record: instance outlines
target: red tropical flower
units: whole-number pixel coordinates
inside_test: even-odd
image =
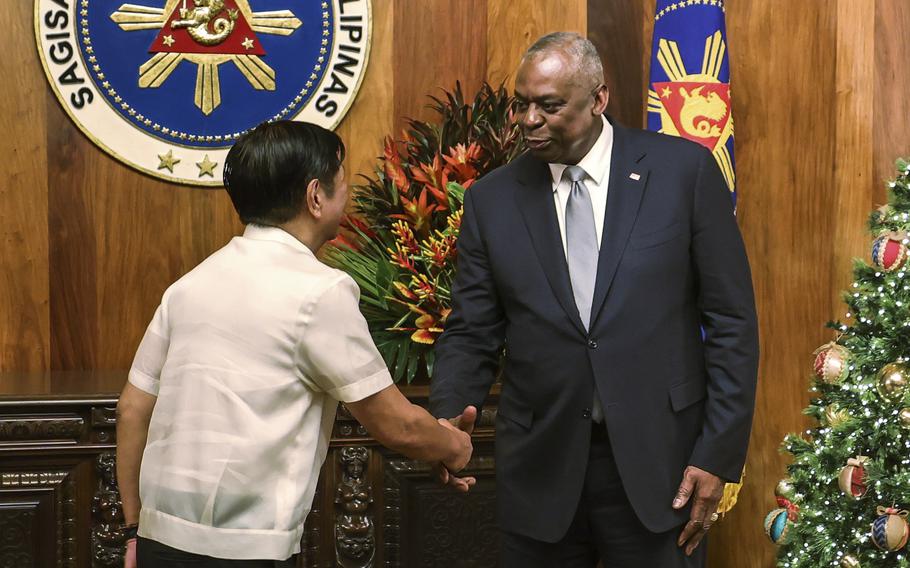
[[[411,254],[419,254],[420,250],[411,228],[407,224],[406,222],[400,220],[395,222],[392,226],[391,232],[395,236],[398,243]]]
[[[400,193],[404,193],[410,185],[401,163],[401,159],[394,141],[391,137],[386,137],[384,145],[384,171],[387,178],[391,180]]]
[[[436,285],[428,279],[427,275],[421,273],[411,276],[411,289],[422,299],[430,299],[435,298],[436,290]]]
[[[402,248],[402,245],[396,243],[396,250],[387,247],[387,251],[391,257],[390,259],[392,263],[402,268],[411,272],[416,273],[417,271],[411,256],[406,249]]]
[[[410,200],[403,196],[400,197],[404,214],[393,214],[389,217],[408,221],[419,234],[429,227],[433,212],[439,207],[435,204],[427,205],[427,193],[426,188],[414,200]]]
[[[393,285],[400,295],[406,299],[415,302],[419,300],[419,297],[404,284],[402,282],[394,281]]]
[[[411,339],[415,342],[430,345],[434,344],[438,336],[444,331],[440,324],[438,316],[429,313],[422,310],[420,310],[421,315],[416,319],[415,324],[418,328],[411,334]]]
[[[361,246],[354,241],[350,239],[343,233],[338,233],[338,235],[333,239],[327,242],[329,246],[337,248],[344,247],[349,249],[353,251],[361,251]]]
[[[443,267],[447,264],[455,245],[455,237],[452,235],[444,235],[437,230],[438,237],[432,236],[424,241],[424,245],[421,251],[425,258],[429,259],[431,263],[438,267]]]
[[[352,231],[358,230],[368,237],[369,239],[374,240],[377,238],[377,234],[367,225],[367,223],[357,217],[350,215],[345,215],[342,219],[340,226],[343,228]]]
[[[447,224],[449,228],[453,231],[457,233],[460,229],[463,213],[463,208],[450,214],[447,219]]]
[[[450,149],[448,155],[443,156],[444,160],[449,164],[457,176],[457,181],[461,182],[478,177],[478,171],[475,165],[481,154],[481,147],[476,143],[472,143],[467,147],[461,143]]]
[[[440,209],[448,209],[447,185],[449,180],[449,171],[442,163],[438,154],[434,158],[432,164],[421,163],[410,168],[411,173],[414,180],[423,184],[427,191],[429,190],[438,203]]]

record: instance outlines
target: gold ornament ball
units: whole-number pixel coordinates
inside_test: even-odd
[[[877,374],[877,390],[881,397],[893,402],[899,400],[903,395],[910,381],[910,372],[903,363],[891,363],[884,366]]]
[[[796,492],[794,487],[790,478],[783,478],[777,485],[775,491],[776,496],[785,498],[792,502],[795,498]]]
[[[851,554],[847,554],[842,557],[840,564],[840,568],[861,568],[859,561],[856,557]]]
[[[910,407],[904,408],[899,412],[899,419],[902,426],[906,428],[910,428]]]

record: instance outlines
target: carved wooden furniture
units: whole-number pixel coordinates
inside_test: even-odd
[[[324,568],[409,567],[494,567],[499,547],[494,515],[495,489],[493,447],[495,409],[483,410],[475,436],[475,455],[467,471],[479,480],[470,494],[462,495],[436,485],[425,463],[415,462],[380,447],[342,406],[336,419],[331,445],[305,531],[299,566]],[[123,539],[116,529],[123,522],[115,477],[116,395],[61,396],[45,394],[0,397],[0,567],[31,568],[120,568]],[[413,402],[426,405],[427,387],[403,388]]]

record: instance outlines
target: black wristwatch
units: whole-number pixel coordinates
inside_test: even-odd
[[[124,540],[128,540],[137,538],[138,528],[138,524],[133,524],[120,527],[120,533],[124,536]]]

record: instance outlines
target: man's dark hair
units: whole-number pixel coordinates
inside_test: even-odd
[[[296,121],[278,121],[262,124],[239,138],[226,157],[223,176],[224,185],[243,224],[275,226],[291,220],[305,207],[307,184],[317,178],[330,198],[334,192],[334,179],[344,158],[345,146],[338,135],[317,125]]]

